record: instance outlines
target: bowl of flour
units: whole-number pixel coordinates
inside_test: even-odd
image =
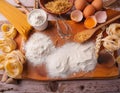
[[[27,17],[28,20],[28,23],[32,26],[37,30],[42,31],[46,29],[48,25],[48,17],[46,12],[42,9],[36,9],[32,10],[28,15],[28,19]]]

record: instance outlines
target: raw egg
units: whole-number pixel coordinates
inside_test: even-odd
[[[90,29],[96,26],[97,25],[97,21],[95,16],[90,16],[89,18],[88,16],[84,22],[84,26],[89,29]]]
[[[96,8],[94,9],[98,10],[102,9],[103,5],[103,1],[101,0],[94,0],[92,3],[92,5]]]
[[[75,8],[78,10],[82,10],[86,7],[87,3],[87,1],[85,0],[75,0],[75,4],[74,2],[75,6]]]
[[[95,12],[95,8],[91,5],[87,5],[89,6],[86,6],[83,12],[84,17],[86,18],[94,14]]]

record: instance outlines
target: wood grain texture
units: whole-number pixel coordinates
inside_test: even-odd
[[[113,60],[112,62],[110,62],[111,67],[106,67],[110,64],[109,63],[99,64],[97,64],[94,70],[87,73],[86,72],[82,72],[74,73],[70,74],[67,78],[50,78],[48,75],[48,74],[46,70],[46,66],[45,65],[41,65],[33,66],[30,62],[26,62],[26,65],[24,65],[24,70],[22,76],[23,77],[19,79],[31,79],[44,81],[53,80],[64,80],[81,79],[86,79],[86,78],[88,79],[93,78],[91,79],[98,78],[105,78],[118,77],[119,73],[118,68],[116,65],[112,65],[114,64]],[[70,20],[65,22],[67,22],[67,24],[69,24],[72,29],[71,33],[72,33],[71,39],[70,37],[68,40],[64,39],[61,39],[57,32],[55,21],[49,21],[49,23],[48,27],[45,31],[41,32],[40,33],[44,34],[50,37],[56,47],[58,47],[70,42],[74,42],[73,38],[75,34],[86,29],[84,26],[84,24],[82,22],[77,24],[78,23],[74,23],[74,22]],[[120,12],[112,10],[106,10],[108,15],[108,19],[106,20],[108,20],[120,14]],[[59,21],[61,29],[62,27],[64,32],[64,28],[63,25],[61,21]],[[96,35],[93,35],[91,40],[95,40]],[[18,38],[16,39],[20,41],[21,38],[16,37]],[[16,42],[19,44],[20,46],[20,42]],[[120,20],[117,21],[120,23]],[[98,32],[97,30],[96,32]],[[57,40],[57,44],[56,42]]]
[[[17,85],[12,85],[8,84],[10,85],[0,83],[0,93],[120,93],[120,79],[116,79],[112,80],[86,80],[72,81],[68,81],[52,82],[53,83],[47,82],[41,82],[35,81],[25,80],[19,81],[21,82]]]
[[[34,0],[19,0],[22,4],[28,7],[33,7],[34,5]],[[15,0],[5,0],[7,1],[11,4],[15,6],[20,6],[13,1]]]
[[[52,84],[48,82],[43,82],[28,80],[24,80],[20,81],[18,85],[6,84],[0,83],[0,93],[120,93],[120,78],[116,78],[118,79],[104,80],[81,80],[67,81],[63,81],[52,83]],[[52,92],[51,90],[55,91],[56,92]],[[0,18],[1,21],[3,19],[1,18]],[[56,87],[58,84],[58,88]],[[22,0],[25,1],[27,0]],[[28,0],[31,1],[33,0]],[[120,0],[118,0],[119,1],[120,3]],[[53,86],[54,85],[56,86]]]

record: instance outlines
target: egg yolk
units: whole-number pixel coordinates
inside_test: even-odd
[[[85,27],[87,28],[91,28],[95,27],[97,23],[95,19],[93,17],[90,17],[86,18],[86,19],[84,23]]]

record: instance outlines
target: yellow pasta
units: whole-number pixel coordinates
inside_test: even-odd
[[[46,8],[54,13],[59,13],[63,12],[68,9],[72,6],[72,3],[67,0],[55,0],[51,1],[46,4],[45,5]]]
[[[1,30],[2,30],[4,34],[4,38],[9,38],[14,39],[16,37],[17,33],[16,29],[11,25],[9,24],[4,24],[1,26]]]
[[[7,55],[5,59],[5,60],[6,61],[4,66],[6,73],[7,71],[8,76],[14,78],[20,75],[21,75],[21,74],[23,70],[23,64],[25,61],[25,57],[19,50],[15,50],[10,53],[8,54]]]
[[[27,16],[24,14],[18,9],[8,3],[4,0],[0,0],[0,5],[1,9],[0,7],[0,13],[2,13],[9,21],[17,30],[23,37],[26,41],[29,32],[32,28],[30,24],[27,22]]]
[[[5,38],[4,40],[0,40],[0,48],[3,52],[7,53],[11,52],[11,51],[16,49],[17,46],[15,41],[13,39],[9,38]]]
[[[1,54],[3,55],[0,55],[0,70],[3,70],[4,69],[5,59],[5,55]]]

